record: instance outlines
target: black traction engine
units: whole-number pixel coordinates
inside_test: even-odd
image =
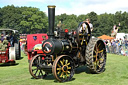
[[[90,72],[95,73],[100,73],[104,72],[106,63],[106,50],[104,42],[100,39],[91,37],[91,31],[88,23],[84,22],[82,22],[79,24],[77,29],[70,32],[66,29],[63,31],[54,30],[55,14],[55,7],[57,6],[48,6],[48,11],[49,25],[49,29],[48,36],[49,38],[42,43],[42,50],[45,55],[38,54],[32,58],[32,59],[29,65],[29,69],[30,73],[33,77],[37,79],[41,78],[45,78],[48,74],[53,73],[53,74],[57,80],[61,82],[70,81],[73,76],[75,72],[75,68],[85,65],[90,69]]]

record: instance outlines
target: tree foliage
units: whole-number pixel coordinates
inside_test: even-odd
[[[9,5],[2,8],[0,8],[0,28],[9,28],[19,30],[20,33],[29,33],[27,34],[34,33],[46,33],[48,29],[48,17],[42,10],[41,12],[38,8],[30,7],[16,7],[13,5],[9,6]],[[85,21],[86,18],[90,18],[91,22],[93,25],[94,29],[92,33],[92,35],[98,37],[96,36],[104,35],[102,34],[110,35],[114,25],[117,25],[117,27],[120,23],[120,27],[119,32],[121,32],[128,33],[128,13],[126,12],[118,11],[114,14],[110,14],[106,13],[98,15],[94,12],[93,11],[87,14],[82,14],[78,16],[74,14],[68,15],[66,13],[59,15],[55,16],[55,27],[56,27],[60,20],[62,24],[62,29],[68,29],[70,30],[75,29],[77,28],[79,23],[83,21]]]
[[[0,9],[0,16],[1,16],[0,20],[1,28],[9,28],[19,30],[20,33],[32,33],[47,32],[48,23],[47,20],[48,20],[46,14],[44,12],[40,11],[39,10],[38,8],[28,7],[14,7],[14,5],[10,5],[12,6],[6,6]]]

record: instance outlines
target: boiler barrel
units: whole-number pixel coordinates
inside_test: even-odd
[[[44,41],[42,45],[42,50],[45,54],[49,55],[58,54],[64,53],[62,54],[68,53],[72,53],[70,52],[74,51],[74,46],[76,51],[77,51],[77,45],[75,44],[73,44],[67,40],[61,40],[53,39],[49,39],[45,41]]]

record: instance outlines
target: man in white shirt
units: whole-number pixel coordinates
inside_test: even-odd
[[[92,32],[93,29],[93,25],[90,23],[90,19],[86,19],[86,21],[89,25]]]

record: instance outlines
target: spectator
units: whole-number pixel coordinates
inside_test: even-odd
[[[108,53],[110,53],[109,46],[109,41],[107,40],[105,41],[106,45],[106,49]]]
[[[3,42],[4,38],[3,32],[1,35],[1,42]]]
[[[114,39],[112,42],[112,53],[114,53],[115,55],[116,51],[116,43]]]
[[[124,41],[125,47],[126,50],[127,48],[127,41],[126,37]]]

